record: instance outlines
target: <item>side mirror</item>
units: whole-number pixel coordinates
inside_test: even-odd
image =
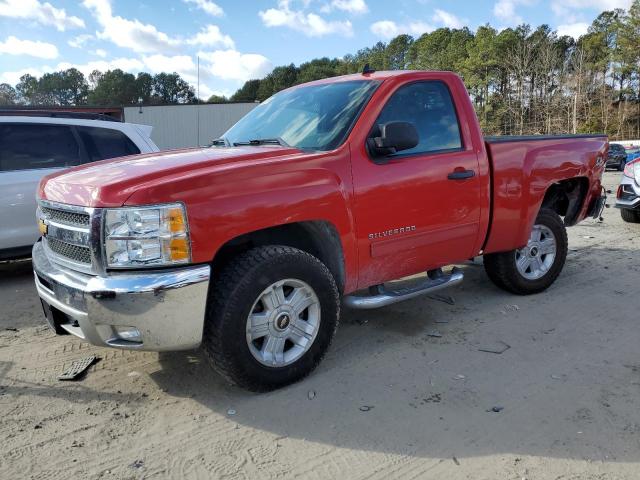
[[[379,156],[385,156],[394,154],[400,151],[410,149],[416,147],[419,142],[419,136],[416,128],[413,123],[407,122],[396,121],[378,125],[380,136],[374,137],[369,139],[369,145],[374,155]]]

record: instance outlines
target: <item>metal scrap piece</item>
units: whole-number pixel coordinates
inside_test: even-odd
[[[497,354],[501,354],[512,347],[503,341],[496,341],[496,343],[492,345],[484,346],[478,348],[478,351]]]
[[[58,380],[65,381],[77,380],[84,374],[89,367],[99,359],[94,355],[92,355],[79,360],[74,360],[69,368],[65,372],[58,376]]]

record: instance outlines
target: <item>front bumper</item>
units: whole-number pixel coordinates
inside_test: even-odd
[[[178,269],[116,274],[103,277],[83,274],[50,262],[45,253],[41,241],[33,246],[32,259],[36,287],[52,327],[59,333],[70,333],[98,346],[155,351],[187,350],[198,347],[201,343],[211,268],[207,265],[187,267]]]

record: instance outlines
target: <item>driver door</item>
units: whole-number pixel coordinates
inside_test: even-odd
[[[370,138],[379,134],[378,125],[393,121],[414,123],[420,138],[416,147],[383,157],[376,157],[366,148],[352,150],[353,171],[360,272],[359,283],[360,288],[399,278],[469,258],[477,240],[480,219],[481,191],[478,168],[478,158],[469,138],[464,138],[449,88],[445,82],[438,80],[425,80],[402,85],[389,98],[371,129]]]

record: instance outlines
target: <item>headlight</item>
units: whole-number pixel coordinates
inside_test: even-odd
[[[159,206],[105,209],[104,232],[104,240],[107,268],[151,266],[158,266],[188,263],[191,257],[189,234],[185,210],[181,204],[171,204]]]

